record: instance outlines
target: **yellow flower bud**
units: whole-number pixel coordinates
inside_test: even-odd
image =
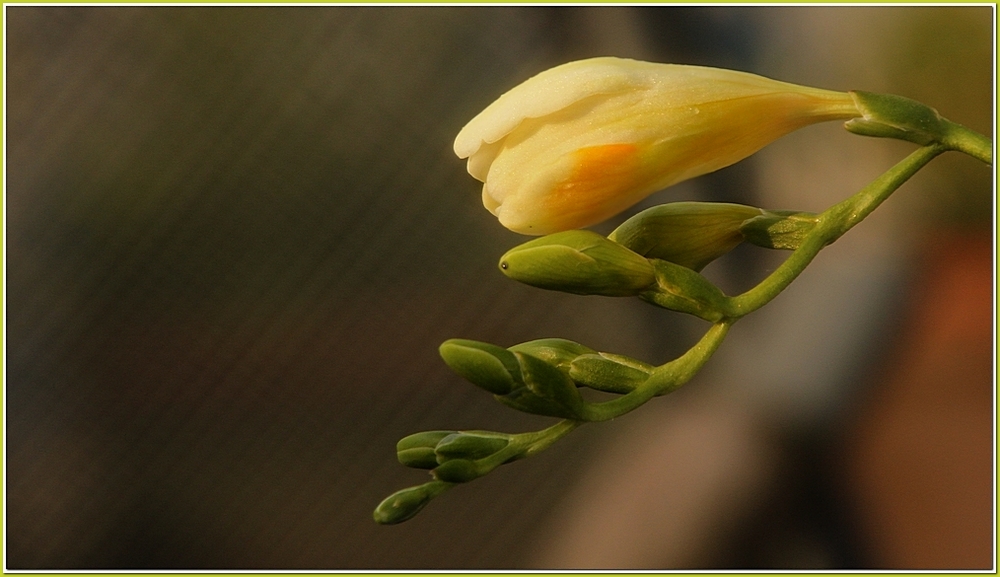
[[[850,94],[793,85],[742,72],[704,67],[652,63],[608,57],[573,62],[542,72],[501,96],[460,130],[453,147],[458,157],[468,159],[468,172],[483,183],[483,203],[508,229],[525,234],[540,235],[592,225],[619,213],[657,190],[735,163],[789,132],[813,123],[861,116]]]

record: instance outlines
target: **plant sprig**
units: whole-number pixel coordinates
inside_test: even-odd
[[[848,130],[859,135],[892,138],[917,143],[920,147],[855,194],[818,214],[771,210],[721,203],[670,203],[642,211],[606,237],[581,229],[552,234],[515,247],[501,258],[500,268],[507,276],[536,287],[572,293],[639,298],[656,306],[690,314],[713,323],[700,340],[681,356],[657,367],[616,354],[600,352],[565,339],[541,339],[506,348],[455,338],[440,345],[441,358],[457,373],[495,396],[497,400],[515,410],[562,419],[544,430],[512,434],[486,431],[429,431],[408,436],[397,443],[397,456],[403,465],[429,470],[432,481],[393,493],[379,504],[373,515],[380,524],[395,524],[412,518],[431,500],[456,485],[482,477],[502,465],[538,454],[582,424],[609,420],[631,412],[654,397],[669,394],[693,378],[717,350],[734,322],[768,304],[797,278],[822,250],[858,224],[919,170],[945,151],[958,151],[992,165],[992,140],[942,117],[934,110],[909,98],[854,91],[854,99],[862,116],[844,124]],[[754,287],[739,295],[727,296],[697,271],[742,242],[792,252],[784,262]],[[619,395],[609,401],[589,402],[579,392],[582,387]]]

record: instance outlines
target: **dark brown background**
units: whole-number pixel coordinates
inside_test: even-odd
[[[507,345],[544,336],[560,336],[661,363],[691,344],[703,325],[635,302],[544,293],[508,281],[494,268],[499,255],[524,238],[504,230],[481,206],[478,187],[450,150],[459,128],[500,93],[538,71],[576,57],[611,55],[738,68],[823,88],[893,91],[926,101],[954,120],[990,132],[992,67],[991,8],[767,8],[7,7],[6,15],[6,560],[8,568],[524,568],[577,566],[578,553],[559,554],[559,534],[616,532],[599,524],[560,528],[561,511],[579,509],[567,495],[624,439],[642,448],[624,419],[578,431],[546,453],[448,493],[406,525],[379,528],[370,513],[382,497],[423,477],[395,463],[394,442],[412,431],[441,428],[536,429],[549,421],[511,412],[449,372],[435,352],[443,339],[463,336]],[[822,402],[754,413],[748,421],[767,433],[771,481],[689,552],[579,562],[594,567],[982,567],[991,565],[992,450],[991,339],[990,253],[980,248],[992,225],[989,168],[962,158],[942,160],[917,179],[907,196],[870,225],[903,245],[859,277],[883,279],[863,323],[849,325],[847,342],[868,343],[836,357]],[[750,160],[652,199],[713,199],[817,210],[868,181],[913,147],[862,140],[830,125],[809,133],[876,160],[864,168],[815,147],[795,145],[805,158],[831,159],[831,199],[800,188],[763,187],[790,153]],[[919,334],[941,335],[913,311],[949,311],[947,303],[971,303],[944,358],[960,365],[916,388],[903,368],[927,358]],[[756,251],[739,251],[708,270],[728,290],[745,287],[774,264]],[[979,254],[966,270],[982,270],[955,294],[919,292],[945,263]],[[709,392],[719,382],[763,373],[781,339],[754,358],[689,385]],[[927,419],[956,398],[964,399],[935,430],[953,434],[945,445],[926,443]],[[911,429],[887,431],[879,410],[899,411]],[[748,388],[745,406],[776,406]],[[948,541],[936,537],[942,516],[953,520]],[[944,466],[918,451],[940,445]],[[906,482],[930,479],[930,488],[908,490]],[[883,457],[906,455],[912,471]],[[893,402],[918,389],[923,400]],[[827,340],[808,355],[840,346]],[[647,416],[676,402],[666,397]]]

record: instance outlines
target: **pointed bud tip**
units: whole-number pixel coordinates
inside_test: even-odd
[[[467,380],[491,393],[501,395],[508,393],[514,388],[516,381],[511,371],[517,371],[517,363],[512,353],[503,348],[486,343],[462,339],[450,339],[439,346],[439,354],[448,366],[455,372]]]

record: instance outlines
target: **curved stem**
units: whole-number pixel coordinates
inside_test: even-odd
[[[865,218],[898,188],[931,160],[949,148],[943,145],[933,144],[917,150],[851,197],[831,207],[819,215],[816,227],[807,234],[801,245],[771,274],[756,286],[743,294],[729,298],[727,314],[731,319],[738,319],[766,305],[790,284],[825,246],[833,242]]]
[[[543,430],[532,433],[524,433],[517,436],[517,443],[522,446],[527,446],[523,453],[525,457],[531,456],[536,453],[544,450],[570,432],[584,423],[583,421],[570,420],[566,419],[559,422],[554,425]]]
[[[602,421],[612,419],[632,411],[654,397],[671,392],[690,380],[704,365],[723,341],[733,321],[722,321],[713,325],[695,345],[680,357],[656,368],[646,381],[627,394],[609,401],[598,403],[587,403],[584,407],[584,416],[587,421]]]
[[[993,150],[992,141],[986,136],[951,121],[943,119],[945,132],[941,143],[949,149],[965,153],[987,164],[992,164]]]

